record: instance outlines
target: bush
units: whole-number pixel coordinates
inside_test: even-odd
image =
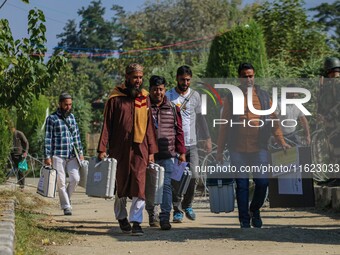
[[[0,135],[1,133],[0,142],[0,183],[4,182],[4,177],[5,169],[7,166],[7,159],[10,153],[10,151],[12,143],[12,137],[9,126],[9,118],[8,111],[4,109],[0,109]]]
[[[30,146],[29,151],[30,154],[36,154],[41,155],[43,152],[43,134],[44,130],[42,128],[44,124],[47,110],[49,106],[49,101],[44,95],[40,95],[38,99],[34,99],[30,107],[29,114],[25,115],[21,112],[17,113],[18,117],[17,122],[17,129],[23,132],[27,138],[29,142]]]
[[[210,53],[206,70],[207,77],[212,78],[226,77],[231,78],[239,77],[238,76],[237,70],[240,63],[245,62],[252,63],[255,69],[257,77],[265,77],[266,75],[265,70],[267,70],[267,59],[263,34],[260,26],[256,22],[252,21],[245,25],[236,26],[231,30],[223,34],[216,37],[213,41],[210,49]]]
[[[85,100],[82,94],[78,92],[74,98],[72,111],[75,116],[79,129],[82,146],[83,146],[84,154],[85,156],[87,153],[87,149],[86,134],[90,132],[91,114],[91,105],[87,102]]]

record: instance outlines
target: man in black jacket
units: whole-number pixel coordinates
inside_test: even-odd
[[[184,143],[184,133],[182,129],[182,120],[179,108],[170,102],[165,95],[166,89],[166,80],[160,76],[153,75],[150,79],[149,84],[150,98],[152,103],[151,107],[157,139],[159,151],[155,156],[155,162],[165,168],[163,194],[161,208],[161,212],[159,216],[161,230],[167,230],[171,229],[171,225],[169,221],[172,201],[171,175],[173,170],[174,160],[176,156],[179,162],[185,162],[185,153],[186,151]],[[157,217],[154,205],[150,204],[146,200],[146,209],[149,215],[149,223],[152,228],[158,226]]]

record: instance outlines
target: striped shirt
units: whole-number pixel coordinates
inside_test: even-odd
[[[70,127],[69,130],[62,117],[59,108],[57,111],[47,117],[46,121],[45,134],[44,153],[45,159],[51,158],[54,155],[63,158],[67,159],[75,157],[73,149],[74,145],[81,155],[83,154],[83,151],[80,138],[79,129],[74,116],[75,115],[71,114],[65,118]]]

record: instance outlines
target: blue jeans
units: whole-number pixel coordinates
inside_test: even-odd
[[[173,169],[174,162],[174,158],[170,158],[168,159],[156,160],[155,164],[156,163],[163,167],[165,171],[164,176],[164,183],[162,200],[162,204],[160,205],[161,209],[159,216],[160,221],[169,221],[170,219],[170,215],[172,203],[172,191],[171,180],[171,176]],[[146,203],[146,209],[149,215],[153,217],[157,212],[154,205]]]
[[[251,212],[258,211],[262,206],[264,202],[269,181],[268,178],[268,173],[253,172],[253,178],[255,185],[254,195],[249,208],[248,209],[249,201],[249,172],[240,173],[241,166],[253,166],[268,165],[268,150],[261,149],[260,151],[252,153],[244,153],[232,151],[230,153],[231,164],[237,168],[236,181],[236,195],[238,207],[239,219],[240,223],[249,224],[250,222],[250,218],[249,211]]]

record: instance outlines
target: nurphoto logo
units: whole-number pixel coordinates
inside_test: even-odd
[[[280,101],[281,115],[286,115],[286,111],[287,105],[295,105],[303,114],[307,116],[313,115],[305,108],[303,104],[307,103],[311,99],[311,95],[310,91],[304,88],[292,87],[281,87]],[[284,120],[276,119],[252,119],[247,121],[245,120],[235,122],[231,119],[213,119],[213,126],[229,124],[232,128],[233,125],[240,125],[252,127],[261,127],[269,122],[273,128],[274,122],[278,121],[282,123],[280,124],[285,127],[293,127],[297,126],[297,121],[293,119],[282,119]],[[233,99],[232,104],[233,115],[244,115],[245,113],[244,103],[245,98],[243,93],[241,89],[235,85],[225,84],[215,84],[213,88],[220,89],[228,89],[231,93]],[[261,110],[255,109],[253,102],[253,87],[248,87],[247,90],[247,97],[246,97],[248,108],[250,112],[256,115],[261,116],[269,115],[275,112],[278,106],[279,97],[278,96],[278,88],[274,87],[272,89],[272,104],[270,109],[263,109]],[[204,93],[202,96],[202,114],[205,115],[207,114],[207,97]],[[286,98],[289,93],[299,94],[305,96],[300,98]]]

